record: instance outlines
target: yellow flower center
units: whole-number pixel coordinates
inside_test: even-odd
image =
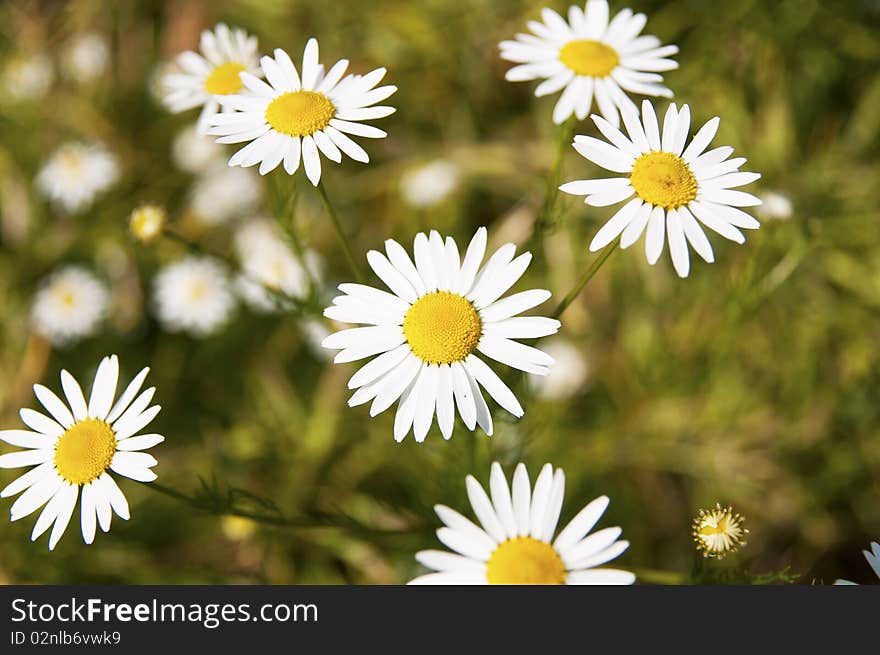
[[[601,78],[609,75],[619,63],[619,55],[615,49],[599,41],[586,39],[584,40],[574,40],[567,43],[560,49],[559,58],[562,63],[578,75]]]
[[[565,565],[553,547],[549,544],[530,537],[518,537],[501,543],[493,552],[487,564],[487,580],[489,584],[500,585],[560,585],[565,583],[566,575]]]
[[[694,530],[693,534],[699,548],[706,557],[716,557],[720,558],[744,545],[748,530],[743,527],[743,517],[733,512],[732,508],[722,508],[719,503],[713,510],[701,510],[699,515],[694,522]]]
[[[166,219],[165,211],[160,207],[148,205],[137,208],[132,214],[130,220],[130,228],[134,236],[139,240],[143,242],[147,242],[151,241],[161,233]]]
[[[107,470],[116,451],[117,442],[113,431],[107,423],[99,419],[89,418],[76,423],[62,434],[56,446],[55,457],[55,466],[62,478],[71,483],[79,485],[85,484],[97,478]]]
[[[312,91],[298,91],[285,93],[274,99],[268,106],[265,112],[265,119],[275,131],[292,136],[306,136],[326,127],[335,114],[336,108],[325,95]]]
[[[228,62],[215,67],[205,80],[204,87],[207,92],[214,95],[225,95],[237,93],[242,89],[243,85],[239,75],[242,72],[246,70],[246,66],[236,62]]]
[[[449,364],[463,360],[476,348],[482,333],[482,324],[478,313],[470,301],[460,295],[444,291],[437,291],[426,295],[416,301],[407,312],[403,324],[403,332],[414,354],[425,362],[431,364]]]
[[[642,155],[636,159],[630,177],[631,184],[640,198],[650,204],[668,209],[673,209],[687,204],[696,198],[698,187],[696,179],[686,162],[680,157],[668,152],[654,151]]]

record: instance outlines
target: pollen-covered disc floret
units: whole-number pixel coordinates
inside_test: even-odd
[[[560,124],[573,114],[580,120],[586,119],[594,100],[602,115],[614,126],[619,125],[619,111],[625,107],[636,109],[628,94],[671,97],[673,93],[663,85],[662,72],[677,68],[678,64],[669,57],[679,52],[676,45],[661,46],[658,37],[640,34],[647,20],[645,15],[625,8],[610,19],[607,0],[589,0],[583,9],[577,6],[570,6],[567,20],[547,7],[541,11],[542,21],[528,21],[532,34],[517,34],[514,40],[503,41],[500,45],[502,58],[517,64],[506,73],[507,80],[514,81],[544,80],[536,87],[535,95],[539,97],[562,91],[553,111],[553,122]]]
[[[478,524],[443,504],[434,507],[444,526],[437,531],[438,539],[452,551],[428,550],[416,553],[417,561],[434,572],[417,577],[409,584],[538,585],[626,585],[635,582],[635,576],[628,571],[601,567],[622,554],[630,543],[618,539],[623,532],[618,526],[591,532],[608,506],[610,500],[604,495],[589,503],[556,535],[556,531],[564,500],[565,476],[561,469],[545,464],[532,487],[524,464],[517,465],[511,487],[500,465],[492,463],[488,491],[471,475],[466,478],[467,494]]]
[[[483,388],[502,407],[519,418],[524,412],[515,395],[479,355],[530,373],[546,375],[553,360],[542,351],[515,340],[541,337],[556,333],[561,324],[553,318],[516,316],[550,298],[550,291],[532,289],[501,298],[525,272],[532,257],[528,252],[514,258],[516,246],[506,243],[482,265],[487,241],[487,229],[479,228],[462,258],[452,237],[442,238],[437,231],[415,235],[413,260],[401,245],[390,239],[385,242],[385,253],[370,250],[367,262],[392,293],[359,284],[340,284],[342,293],[323,314],[334,320],[365,325],[331,334],[321,345],[340,351],[333,361],[340,363],[376,357],[352,376],[348,387],[356,390],[348,405],[355,406],[372,401],[370,413],[373,417],[398,402],[394,426],[394,438],[400,442],[412,428],[416,441],[424,441],[435,416],[443,438],[451,438],[456,410],[469,431],[478,425],[488,434],[493,434],[492,418],[482,392]]]
[[[704,227],[740,244],[746,240],[740,229],[755,229],[761,226],[757,220],[738,208],[759,205],[761,199],[733,188],[758,180],[761,174],[739,171],[747,159],[739,157],[729,159],[734,149],[726,146],[706,151],[718,128],[718,117],[707,121],[688,142],[691,119],[689,106],[670,104],[661,128],[651,101],[644,100],[641,117],[631,108],[621,110],[627,136],[600,116],[591,117],[607,141],[579,134],[574,140],[574,147],[581,156],[606,169],[627,177],[578,180],[564,184],[559,189],[570,194],[584,196],[586,204],[602,207],[628,201],[599,230],[590,244],[590,250],[597,251],[619,238],[621,248],[629,248],[645,233],[645,249],[648,262],[653,265],[657,262],[667,241],[673,265],[680,278],[688,276],[690,269],[689,246],[707,262],[714,262],[713,249],[704,231]]]
[[[704,557],[711,557],[720,559],[737,550],[746,543],[745,538],[749,531],[744,526],[744,519],[729,506],[723,509],[719,502],[712,510],[701,509],[693,524],[693,535],[698,549],[703,553]]]
[[[202,106],[202,111],[198,121],[199,130],[204,131],[207,126],[207,120],[220,110],[219,98],[241,92],[243,86],[241,74],[259,75],[257,39],[239,28],[231,29],[223,23],[218,23],[213,30],[206,30],[201,33],[199,52],[189,51],[180,54],[175,61],[180,71],[164,75],[160,82],[165,91],[164,101],[171,111],[176,113]]]
[[[157,464],[156,459],[143,451],[165,441],[159,434],[137,434],[153,420],[160,410],[160,406],[150,406],[156,388],[140,391],[150,369],[144,367],[116,400],[119,366],[117,357],[113,355],[102,360],[97,370],[88,401],[74,378],[66,371],[61,371],[61,384],[66,402],[46,387],[36,384],[33,391],[49,415],[23,408],[19,415],[30,430],[0,430],[0,441],[25,449],[0,455],[0,468],[33,467],[0,491],[0,498],[21,494],[11,506],[11,520],[16,521],[42,509],[33,529],[31,539],[35,540],[50,528],[49,548],[53,550],[67,527],[79,499],[82,534],[86,543],[92,543],[98,524],[104,532],[109,530],[113,513],[126,520],[130,517],[128,503],[109,472],[143,482],[154,481],[157,476],[151,469]]]
[[[221,104],[233,113],[214,116],[210,121],[209,134],[218,136],[218,143],[249,143],[230,157],[229,166],[259,166],[260,173],[265,174],[282,164],[288,174],[294,174],[302,163],[309,180],[317,186],[321,175],[320,153],[330,160],[340,164],[343,153],[356,161],[369,162],[369,155],[347,135],[371,138],[385,138],[385,131],[360,122],[388,116],[396,110],[391,106],[372,106],[390,97],[397,89],[392,85],[376,87],[385,75],[384,67],[363,75],[345,75],[349,61],[340,60],[326,71],[319,63],[318,40],[310,39],[305,47],[301,69],[297,70],[286,51],[275,49],[274,57],[262,56],[261,65],[266,81],[244,72],[241,76],[244,87],[239,94],[222,97]]]

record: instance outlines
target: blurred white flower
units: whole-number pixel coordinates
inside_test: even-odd
[[[762,199],[762,204],[756,208],[756,212],[760,218],[767,220],[786,220],[792,217],[793,211],[792,203],[788,196],[776,191],[768,191],[758,196]]]
[[[160,235],[163,231],[167,216],[164,208],[156,205],[144,205],[136,208],[132,213],[129,220],[130,231],[136,239],[144,243],[150,243]]]
[[[67,76],[80,83],[88,83],[98,78],[106,71],[110,56],[110,48],[105,38],[101,34],[89,32],[77,35],[66,45],[61,62],[62,69]]]
[[[35,540],[51,528],[48,546],[52,551],[64,533],[80,500],[80,520],[83,539],[86,544],[92,544],[99,524],[104,533],[109,531],[113,513],[127,521],[130,516],[128,502],[109,472],[141,482],[151,482],[158,477],[151,469],[158,463],[154,457],[143,451],[165,441],[159,434],[139,434],[155,417],[161,409],[159,405],[149,406],[156,388],[150,388],[137,396],[150,369],[143,368],[116,400],[119,369],[117,355],[102,359],[97,369],[88,403],[78,382],[66,371],[61,371],[61,384],[67,403],[45,386],[34,385],[35,394],[50,416],[28,408],[20,410],[21,419],[31,430],[0,430],[0,441],[25,449],[0,455],[0,469],[33,467],[0,491],[1,498],[21,494],[10,507],[11,521],[20,520],[43,508],[32,529],[31,540]]]
[[[327,70],[319,62],[319,48],[317,39],[307,41],[299,73],[286,51],[275,49],[274,57],[262,56],[261,65],[266,82],[248,73],[242,73],[241,80],[247,88],[239,95],[230,95],[220,99],[223,107],[236,112],[211,117],[209,133],[217,136],[220,143],[248,143],[230,157],[229,165],[247,167],[259,164],[260,175],[265,174],[282,164],[286,173],[293,175],[302,163],[306,176],[317,187],[321,176],[320,152],[330,161],[341,163],[343,153],[356,161],[367,163],[370,157],[349,135],[370,138],[385,138],[387,132],[362,122],[388,116],[396,110],[391,106],[373,106],[389,97],[398,89],[394,85],[377,86],[387,71],[381,67],[365,75],[345,75],[349,60],[340,60]]]
[[[562,91],[553,111],[553,123],[560,124],[573,114],[580,120],[586,119],[594,100],[599,111],[612,126],[619,126],[619,112],[625,108],[636,109],[628,94],[672,97],[672,92],[664,86],[661,72],[678,68],[677,62],[668,58],[679,51],[676,45],[662,46],[658,37],[640,34],[647,21],[645,14],[623,9],[609,20],[609,6],[607,0],[589,0],[583,10],[577,6],[570,6],[567,20],[551,9],[545,7],[541,12],[542,21],[528,21],[528,27],[534,34],[517,34],[514,40],[503,41],[500,45],[501,58],[518,64],[506,72],[506,80],[513,81],[544,80],[535,88],[535,95],[539,97]]]
[[[55,205],[68,212],[79,212],[88,208],[94,200],[96,195],[109,189],[119,178],[119,167],[116,157],[99,144],[87,144],[71,142],[61,146],[54,152],[38,174],[36,181],[39,190]]]
[[[235,94],[242,90],[242,83],[239,74],[246,71],[254,75],[259,74],[257,43],[257,38],[238,28],[231,30],[226,24],[218,23],[213,30],[202,31],[200,42],[200,54],[190,50],[182,53],[175,60],[181,72],[169,72],[162,77],[161,86],[165,92],[164,101],[171,111],[177,113],[197,107],[203,107],[197,124],[200,130],[205,128],[207,120],[220,109],[218,100],[226,95]]]
[[[299,322],[299,326],[303,333],[305,340],[313,354],[320,360],[328,362],[332,361],[333,357],[332,353],[328,350],[322,347],[322,343],[331,333],[325,321],[311,318],[305,318]]]
[[[443,159],[433,161],[405,172],[401,179],[400,188],[403,199],[412,207],[423,208],[434,206],[442,201],[458,187],[460,176],[460,171],[458,166],[452,162]]]
[[[251,213],[256,209],[261,198],[262,190],[260,179],[252,170],[228,167],[220,162],[204,173],[196,180],[191,193],[191,207],[202,222],[211,225],[219,225]]]
[[[880,577],[880,543],[872,542],[870,551],[864,549],[863,553],[868,563],[879,579]],[[839,579],[833,584],[838,585],[853,585],[858,584],[847,580]]]
[[[436,505],[434,509],[444,526],[437,531],[438,538],[452,551],[430,550],[417,552],[416,558],[424,567],[436,571],[416,578],[408,584],[433,585],[627,585],[635,583],[635,575],[629,571],[601,567],[622,554],[630,546],[628,541],[617,539],[623,533],[619,527],[606,528],[590,533],[610,503],[607,496],[600,496],[581,509],[557,535],[556,531],[564,500],[565,480],[564,472],[545,463],[532,489],[526,467],[521,463],[516,467],[510,487],[500,464],[492,463],[488,493],[473,476],[467,475],[466,482],[467,494],[479,525],[446,505]]]
[[[54,70],[50,57],[44,53],[37,53],[29,56],[12,58],[4,68],[2,77],[5,94],[14,100],[37,100],[43,97],[48,91],[54,79]]]
[[[199,132],[197,126],[193,124],[184,128],[177,133],[173,141],[171,151],[173,162],[181,170],[188,173],[198,173],[203,172],[216,163],[222,160],[224,155],[223,148],[214,142],[212,138]]]
[[[31,316],[33,327],[40,334],[56,345],[65,345],[95,334],[101,322],[106,316],[109,303],[109,293],[105,284],[87,269],[77,266],[66,266],[49,276],[42,284],[34,299]]]
[[[551,374],[543,377],[539,376],[530,377],[529,380],[539,396],[551,400],[563,400],[573,396],[583,389],[589,375],[590,370],[586,360],[580,350],[568,340],[561,337],[553,337],[542,342],[541,349],[554,359],[555,363]]]
[[[167,266],[158,273],[154,283],[154,301],[158,319],[164,328],[171,332],[183,331],[197,337],[205,337],[219,330],[228,320],[235,306],[235,301],[225,267],[211,258],[190,256]]]
[[[277,227],[266,219],[255,219],[240,227],[235,236],[235,243],[243,274],[236,278],[236,288],[243,300],[254,310],[261,313],[273,313],[284,308],[271,289],[290,297],[300,299],[309,293],[309,273],[280,235]],[[305,255],[306,263],[313,279],[318,278],[319,266],[317,255],[309,250]]]

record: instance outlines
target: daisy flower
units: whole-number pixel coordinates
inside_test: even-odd
[[[51,201],[66,212],[77,212],[87,209],[92,203],[97,195],[109,189],[118,179],[119,169],[116,157],[98,144],[68,143],[59,147],[40,171],[36,179],[37,187]]]
[[[500,298],[521,278],[532,258],[529,252],[514,258],[516,247],[511,242],[498,249],[481,268],[487,242],[487,228],[480,227],[470,243],[463,260],[452,237],[443,238],[435,231],[417,234],[414,241],[415,265],[401,245],[390,239],[385,241],[386,255],[374,250],[367,253],[368,264],[393,293],[358,284],[343,284],[338,287],[345,294],[337,297],[323,315],[334,320],[367,325],[338,332],[322,341],[325,348],[341,350],[334,359],[335,363],[351,362],[378,355],[350,378],[348,388],[357,390],[347,404],[354,407],[372,400],[370,415],[375,416],[399,400],[394,426],[394,440],[401,441],[412,427],[417,442],[424,440],[436,414],[441,434],[448,440],[452,435],[455,407],[469,431],[478,424],[490,436],[493,430],[492,416],[480,390],[481,386],[503,408],[518,418],[525,412],[511,390],[474,351],[514,368],[538,375],[547,375],[553,359],[540,350],[520,343],[515,339],[544,337],[557,332],[561,323],[552,318],[515,316],[548,300],[550,291],[535,289]]]
[[[586,196],[585,203],[598,207],[609,206],[631,198],[597,233],[590,244],[591,252],[603,248],[619,236],[621,248],[628,248],[646,231],[646,258],[652,266],[659,260],[667,237],[672,261],[679,276],[687,278],[690,268],[688,243],[706,262],[714,262],[713,250],[700,224],[737,243],[743,243],[745,238],[739,228],[754,229],[761,227],[757,219],[737,208],[760,205],[760,198],[734,188],[755,181],[761,174],[738,171],[747,159],[740,157],[729,159],[734,149],[726,146],[705,151],[718,129],[719,118],[715,117],[704,124],[686,147],[690,124],[690,108],[684,104],[679,111],[674,102],[670,105],[663,120],[662,135],[652,103],[644,100],[641,120],[632,109],[621,112],[629,137],[595,114],[592,119],[610,143],[589,136],[575,135],[574,147],[583,157],[610,171],[628,175],[624,177],[572,181],[559,188],[569,194]]]
[[[274,313],[284,308],[269,290],[275,290],[289,297],[301,299],[309,293],[310,274],[318,278],[319,265],[316,253],[310,251],[304,252],[305,266],[282,239],[276,226],[264,218],[248,222],[235,233],[235,245],[243,272],[236,280],[236,288],[243,300],[254,310],[261,313]]]
[[[715,508],[709,510],[701,509],[693,524],[693,534],[698,550],[702,552],[704,557],[711,557],[720,559],[746,545],[745,538],[749,531],[743,527],[744,519],[740,514],[734,512],[731,506],[724,508],[717,502]]]
[[[65,266],[48,277],[42,284],[35,296],[31,314],[33,329],[55,345],[66,345],[95,334],[106,314],[109,304],[109,293],[105,284],[87,269],[77,266]]]
[[[220,329],[228,320],[235,306],[235,300],[231,291],[226,269],[211,258],[191,256],[167,266],[157,275],[154,285],[154,300],[158,319],[164,328],[172,332],[183,331],[197,337],[206,337]]]
[[[145,244],[154,241],[163,231],[167,217],[165,209],[160,206],[148,204],[137,207],[130,216],[129,221],[129,227],[132,234],[137,240]]]
[[[880,577],[880,545],[876,542],[871,542],[871,551],[864,550],[863,553],[868,563],[879,579]],[[857,583],[841,579],[839,579],[833,584],[838,585],[856,585]]]
[[[208,225],[220,225],[253,212],[259,204],[262,196],[262,187],[260,179],[253,171],[240,168],[230,168],[219,162],[200,175],[193,185],[190,195],[190,206],[200,221]]]
[[[7,97],[13,100],[38,100],[46,95],[54,80],[55,74],[51,58],[47,53],[40,52],[31,55],[16,57],[7,62],[3,70],[0,85]]]
[[[105,73],[110,60],[110,49],[107,40],[101,35],[97,33],[84,33],[75,37],[66,45],[61,63],[65,74],[75,81],[82,83],[92,82]]]
[[[260,163],[259,174],[266,174],[282,163],[287,174],[294,174],[302,161],[308,179],[316,186],[320,180],[321,170],[319,151],[328,159],[337,163],[341,162],[343,153],[355,160],[366,163],[370,157],[347,134],[370,138],[385,138],[386,132],[360,122],[389,116],[396,109],[388,106],[372,106],[392,95],[398,88],[392,84],[375,88],[387,71],[379,68],[363,76],[351,74],[343,78],[348,65],[348,60],[340,60],[325,73],[318,57],[319,49],[317,39],[311,38],[305,47],[300,75],[286,52],[276,48],[273,57],[263,56],[260,62],[267,81],[245,73],[241,75],[242,82],[251,93],[224,97],[221,104],[237,112],[217,115],[210,120],[212,127],[208,133],[217,136],[220,143],[251,142],[234,154],[229,161],[230,166],[252,166]]]
[[[587,116],[594,100],[604,118],[615,127],[619,124],[619,112],[622,108],[635,106],[626,92],[642,95],[672,97],[672,92],[662,85],[663,77],[659,73],[677,68],[679,64],[667,57],[679,52],[676,45],[661,46],[658,37],[640,34],[647,20],[644,13],[635,14],[629,9],[623,9],[609,21],[609,7],[606,0],[588,0],[583,11],[577,6],[570,6],[567,21],[552,9],[544,8],[541,14],[543,22],[529,21],[528,26],[534,34],[517,34],[515,40],[500,43],[501,58],[519,64],[507,71],[506,80],[513,81],[543,80],[536,88],[535,95],[539,97],[563,91],[553,110],[553,122],[560,124],[573,114],[581,121]]]
[[[544,464],[532,490],[526,468],[521,462],[516,468],[511,489],[498,462],[491,466],[489,495],[473,476],[466,476],[467,495],[480,526],[448,506],[438,505],[433,508],[445,526],[437,531],[438,539],[454,552],[435,550],[422,551],[416,554],[417,561],[436,572],[417,577],[409,584],[450,584],[627,585],[635,582],[635,576],[628,571],[598,567],[616,558],[628,548],[629,542],[617,539],[623,531],[618,527],[606,528],[589,534],[609,505],[607,496],[598,497],[582,509],[554,539],[564,497],[565,476],[561,469]]]
[[[419,209],[432,207],[440,203],[456,190],[460,181],[461,173],[458,165],[450,161],[438,159],[407,171],[401,179],[400,188],[401,194],[405,202],[412,207]]]
[[[172,161],[182,171],[189,173],[202,173],[221,161],[224,157],[223,148],[211,138],[199,131],[197,125],[189,125],[181,130],[175,135],[171,148]]]
[[[0,455],[0,468],[33,467],[0,491],[0,498],[21,494],[11,507],[11,520],[16,521],[32,514],[45,505],[34,526],[31,539],[35,540],[52,527],[48,549],[53,550],[67,527],[79,498],[82,535],[86,544],[93,543],[97,524],[105,533],[110,529],[112,512],[125,520],[129,519],[128,502],[108,471],[142,482],[151,482],[158,476],[150,469],[158,463],[151,455],[141,452],[165,440],[158,434],[137,435],[160,411],[159,405],[148,407],[153,398],[155,387],[138,394],[150,369],[144,367],[115,402],[119,372],[118,358],[114,355],[102,360],[96,373],[88,403],[77,381],[64,369],[61,373],[61,384],[67,404],[46,387],[38,384],[33,387],[36,396],[50,416],[31,409],[20,410],[21,419],[31,430],[0,430],[0,440],[25,450]]]
[[[542,348],[555,360],[553,375],[532,378],[531,382],[538,396],[545,399],[556,401],[561,401],[572,397],[578,393],[583,392],[588,383],[590,375],[590,366],[579,348],[569,340],[557,336],[547,340],[542,344]]]
[[[168,73],[162,77],[161,84],[167,91],[164,100],[170,111],[177,113],[201,106],[202,110],[198,122],[199,128],[204,129],[207,120],[219,111],[219,100],[229,95],[238,93],[242,89],[241,72],[247,72],[253,75],[259,74],[258,62],[257,39],[238,28],[232,30],[223,23],[218,23],[213,30],[202,31],[200,42],[200,52],[188,51],[181,53],[175,60],[182,72]]]

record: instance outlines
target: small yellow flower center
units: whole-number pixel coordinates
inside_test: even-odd
[[[564,564],[554,548],[549,544],[530,537],[518,537],[501,543],[493,552],[487,564],[487,580],[489,584],[498,585],[560,585],[565,583],[566,571]]]
[[[189,301],[194,303],[203,299],[208,294],[208,286],[204,280],[194,280],[191,284],[188,290],[188,297]]]
[[[214,95],[225,95],[237,93],[242,89],[243,85],[239,75],[242,72],[246,70],[246,66],[236,62],[228,62],[215,67],[205,80],[204,87],[207,92]]]
[[[619,55],[615,49],[599,41],[586,39],[584,40],[574,40],[567,43],[560,49],[559,58],[562,63],[578,75],[601,78],[609,75],[619,63]]]
[[[744,545],[748,530],[743,527],[743,519],[741,515],[733,513],[732,508],[722,508],[718,504],[714,510],[702,510],[694,522],[694,537],[698,545],[698,549],[703,551],[704,556],[720,558]]]
[[[265,112],[265,119],[275,131],[292,136],[306,136],[326,127],[335,114],[336,108],[325,95],[312,91],[298,91],[285,93],[274,99],[268,106]]]
[[[62,283],[57,285],[53,291],[54,294],[59,303],[67,309],[73,309],[76,304],[76,296],[75,291],[68,283]]]
[[[463,360],[476,348],[482,333],[482,323],[479,315],[472,303],[462,296],[446,291],[437,291],[426,295],[417,300],[408,310],[403,323],[403,331],[407,341],[414,354],[425,362],[431,364],[449,364]]]
[[[130,228],[133,235],[139,240],[143,242],[149,242],[156,238],[162,231],[166,217],[164,209],[156,206],[148,205],[137,208],[132,214],[130,220]]]
[[[636,159],[630,177],[631,184],[639,197],[647,203],[667,209],[673,209],[687,204],[696,198],[698,189],[697,181],[686,162],[680,157],[666,151],[654,151],[642,155]]]
[[[62,478],[70,483],[81,485],[91,482],[107,470],[116,451],[117,442],[113,431],[107,423],[101,420],[90,418],[76,423],[62,434],[56,446],[55,457],[55,466]]]

